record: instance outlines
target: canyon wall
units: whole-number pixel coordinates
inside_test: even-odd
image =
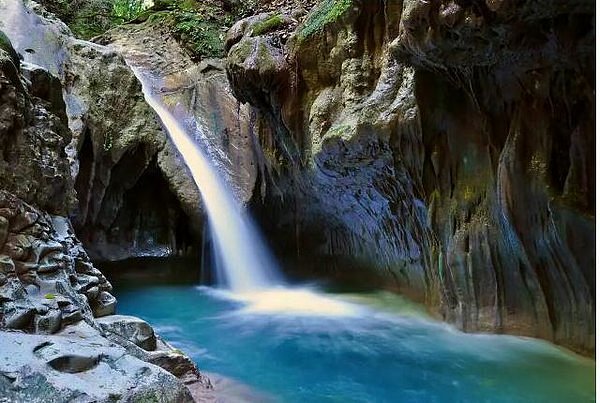
[[[592,1],[378,1],[324,0],[307,14],[270,12],[256,15],[236,23],[227,34],[227,74],[237,98],[255,107],[262,154],[253,206],[280,256],[293,256],[303,271],[392,287],[428,304],[439,316],[467,331],[487,331],[543,337],[585,354],[594,354],[595,302],[595,226],[594,5]]]
[[[77,138],[92,135],[83,133],[99,129],[93,122],[110,125],[112,121],[85,110],[94,98],[77,98],[71,88],[63,86],[62,80],[81,81],[81,76],[67,75],[64,53],[50,52],[56,59],[43,59],[44,52],[60,42],[60,51],[66,51],[67,42],[90,59],[85,63],[70,54],[67,65],[83,73],[89,68],[119,69],[119,63],[105,63],[119,58],[92,44],[74,40],[60,23],[42,19],[19,1],[2,3],[5,18],[15,16],[14,11],[27,19],[34,19],[42,29],[53,27],[66,36],[45,36],[45,41],[19,52],[14,49],[8,36],[0,30],[0,337],[2,344],[0,355],[0,395],[11,401],[39,402],[73,400],[82,401],[174,401],[191,402],[211,392],[211,384],[190,359],[161,339],[147,323],[138,318],[114,314],[117,300],[111,293],[112,287],[103,274],[94,267],[68,216],[76,209],[96,203],[106,205],[102,195],[111,195],[110,190],[119,179],[91,175],[101,195],[88,197],[80,185],[81,171],[88,164],[99,171],[115,162],[108,156],[129,153],[146,144],[155,144],[136,129],[136,125],[155,125],[155,133],[160,131],[153,114],[147,112],[143,121],[129,119],[120,126],[124,131],[114,147],[105,147],[102,162],[92,159],[77,159]],[[139,94],[139,85],[128,69],[129,76],[109,75],[108,79],[120,76],[119,84],[138,90],[138,95],[126,94],[134,105],[128,112],[144,116],[140,108],[148,108]],[[39,60],[56,60],[56,64],[22,62],[23,53],[43,56]],[[111,128],[104,127],[94,138],[111,136]],[[89,91],[96,97],[104,94],[86,82]],[[25,31],[28,40],[36,40],[36,30]],[[75,116],[81,117],[81,131],[77,131]],[[139,172],[130,170],[134,183]],[[24,38],[9,32],[18,41]],[[115,209],[122,210],[117,200]],[[2,20],[3,29],[9,20]],[[141,161],[137,166],[143,171]]]
[[[66,25],[35,3],[12,0],[1,4],[0,29],[4,30],[23,59],[25,65],[32,65],[47,71],[57,79],[54,87],[46,90],[55,98],[63,98],[66,109],[66,121],[72,134],[61,163],[69,166],[75,192],[71,191],[71,204],[63,206],[62,213],[70,216],[79,238],[92,258],[99,260],[118,260],[132,257],[157,256],[196,255],[204,219],[199,206],[200,197],[187,168],[163,130],[153,111],[145,102],[139,82],[120,54],[104,46],[76,39]],[[40,192],[49,193],[40,187]]]

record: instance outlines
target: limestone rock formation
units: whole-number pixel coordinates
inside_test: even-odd
[[[182,255],[193,253],[193,245],[202,232],[203,218],[198,207],[200,196],[185,165],[166,136],[150,107],[145,103],[139,82],[119,54],[103,46],[75,39],[64,24],[35,3],[10,0],[0,4],[0,27],[4,29],[23,58],[38,71],[48,70],[54,77],[54,88],[45,91],[55,97],[51,102],[66,103],[66,116],[73,138],[65,138],[72,176],[77,194],[77,205],[72,191],[62,190],[69,203],[61,202],[63,208],[58,212],[71,214],[75,229],[90,255],[95,259],[116,260],[132,257]],[[40,192],[49,196],[61,194],[61,189],[51,190],[39,187]],[[64,166],[68,161],[63,154],[61,175],[66,174]],[[65,144],[57,144],[56,148],[64,149]]]
[[[232,92],[226,77],[222,60],[210,58],[197,62],[191,60],[169,31],[158,22],[151,20],[124,25],[109,31],[100,37],[97,41],[120,53],[131,65],[136,67],[154,83],[154,90],[180,122],[186,122],[197,141],[218,167],[224,178],[234,190],[239,200],[244,203],[251,199],[256,179],[256,171],[253,117],[248,106],[241,105]],[[162,169],[176,180],[180,176],[177,169],[171,169],[168,159],[159,157],[159,163]],[[193,202],[189,207],[198,211],[196,198],[189,198]]]
[[[56,335],[45,336],[12,332],[0,332],[3,344],[0,354],[0,388],[2,396],[12,401],[32,402],[69,401],[95,402],[134,401],[155,401],[190,402],[194,401],[188,389],[167,371],[138,359],[126,353],[124,348],[110,342],[89,325],[82,324],[68,328]],[[77,342],[72,341],[79,338]]]
[[[75,191],[65,148],[71,138],[60,81],[43,68],[15,62],[10,52],[0,49],[0,114],[2,118],[0,152],[2,168],[0,179],[0,337],[2,344],[0,351],[0,396],[11,401],[43,402],[72,400],[83,401],[193,401],[192,390],[194,394],[211,389],[210,381],[200,373],[192,361],[164,342],[158,343],[153,330],[147,323],[133,318],[109,317],[115,312],[116,302],[110,283],[92,264],[66,216]],[[101,326],[96,320],[106,316]],[[147,354],[138,345],[150,350]]]
[[[521,4],[513,1],[385,1],[323,0],[296,27],[287,24],[266,32],[257,28],[264,17],[253,17],[237,23],[228,34],[227,74],[237,97],[257,108],[264,177],[253,202],[282,256],[303,256],[297,266],[333,276],[357,276],[361,284],[372,281],[398,289],[426,303],[447,320],[468,331],[484,330],[543,337],[588,355],[594,352],[594,131],[594,2],[575,1],[567,7],[560,1]]]

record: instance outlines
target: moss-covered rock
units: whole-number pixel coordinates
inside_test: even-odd
[[[306,19],[299,28],[297,34],[299,39],[303,40],[318,32],[322,31],[324,27],[339,20],[350,9],[353,4],[353,0],[324,0],[317,5],[308,15]]]
[[[268,33],[281,27],[285,24],[286,20],[281,13],[278,13],[264,20],[258,22],[251,27],[251,36],[257,36],[262,35]]]

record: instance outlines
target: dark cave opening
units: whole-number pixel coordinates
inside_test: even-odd
[[[95,166],[93,160],[93,151],[90,139],[86,135],[80,154],[80,169],[76,184],[79,200],[79,208],[74,218],[76,232],[93,261],[115,261],[145,257],[184,257],[199,260],[200,231],[194,227],[161,171],[155,155],[148,164],[147,149],[138,147],[126,153],[104,178],[110,181],[102,192],[90,188],[94,177],[103,176],[98,171],[102,167]],[[102,194],[102,198],[92,200],[87,196],[93,192]]]

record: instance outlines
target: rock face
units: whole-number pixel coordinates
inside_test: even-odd
[[[202,232],[203,218],[198,208],[200,197],[188,171],[165,134],[150,107],[145,103],[139,82],[119,54],[103,46],[75,39],[65,25],[34,3],[23,4],[20,0],[10,0],[0,4],[0,24],[26,62],[38,66],[37,71],[46,70],[56,77],[53,88],[44,90],[54,97],[53,102],[66,105],[66,117],[63,110],[61,118],[67,118],[73,139],[66,139],[72,177],[77,195],[77,205],[72,191],[36,186],[40,192],[51,197],[56,194],[68,199],[69,203],[57,200],[62,207],[58,213],[70,212],[75,230],[92,258],[100,260],[115,260],[140,256],[163,256],[193,254],[196,241]],[[62,155],[61,171],[55,175],[67,175],[67,157]],[[47,149],[64,150],[65,144],[57,144]],[[38,173],[27,176],[35,178]]]
[[[227,74],[237,98],[256,107],[262,148],[261,185],[255,192],[254,206],[280,253],[306,257],[298,264],[315,272],[344,276],[357,275],[364,284],[370,278],[426,302],[445,319],[468,331],[480,330],[521,334],[549,339],[585,354],[594,353],[594,148],[594,6],[592,1],[576,1],[567,8],[560,2],[518,4],[513,1],[376,1],[324,0],[305,16],[293,16],[300,24],[263,24],[277,14],[253,17],[237,23],[228,34]]]
[[[11,401],[35,402],[62,401],[193,401],[192,389],[194,394],[211,389],[211,384],[188,358],[157,338],[149,324],[135,318],[109,316],[115,312],[116,300],[111,294],[112,286],[93,265],[74,232],[66,213],[71,206],[75,191],[65,148],[71,138],[59,80],[40,67],[25,64],[21,67],[10,53],[0,48],[0,154],[3,167],[0,177],[0,341],[0,396]],[[100,325],[99,317],[106,317]]]
[[[3,52],[1,60],[0,86],[3,108],[0,112],[0,136],[3,155],[0,161],[0,179],[5,189],[28,201],[36,201],[43,209],[56,214],[65,214],[75,200],[65,148],[71,136],[66,127],[66,116],[64,112],[64,103],[60,95],[56,97],[54,91],[61,89],[59,81],[43,70],[32,66],[24,66],[24,72],[33,90],[29,94],[19,77],[18,66],[14,65],[8,53]]]
[[[159,23],[150,19],[142,23],[128,24],[109,31],[97,40],[122,55],[130,65],[135,67],[153,83],[153,92],[159,95],[163,102],[178,119],[188,125],[190,133],[194,133],[197,142],[211,158],[242,203],[246,203],[251,198],[256,180],[256,171],[253,116],[249,107],[240,104],[231,91],[224,69],[223,60],[207,58],[198,63],[191,60],[169,31]],[[158,160],[165,171],[170,172],[175,180],[180,175],[176,169],[169,171],[167,162]],[[191,207],[198,211],[198,198],[194,197]]]
[[[70,139],[63,103],[50,97],[50,91],[58,88],[60,95],[60,83],[48,73],[36,68],[26,71],[30,79],[22,77],[6,52],[0,50],[2,92],[3,130],[1,134],[3,162],[11,167],[3,169],[0,184],[0,251],[3,261],[0,282],[3,291],[1,327],[53,333],[63,325],[85,318],[91,320],[90,306],[96,310],[96,314],[109,314],[114,312],[114,299],[109,293],[111,286],[100,272],[93,267],[66,219],[59,216],[50,216],[41,209],[62,215],[75,195],[64,148]]]

